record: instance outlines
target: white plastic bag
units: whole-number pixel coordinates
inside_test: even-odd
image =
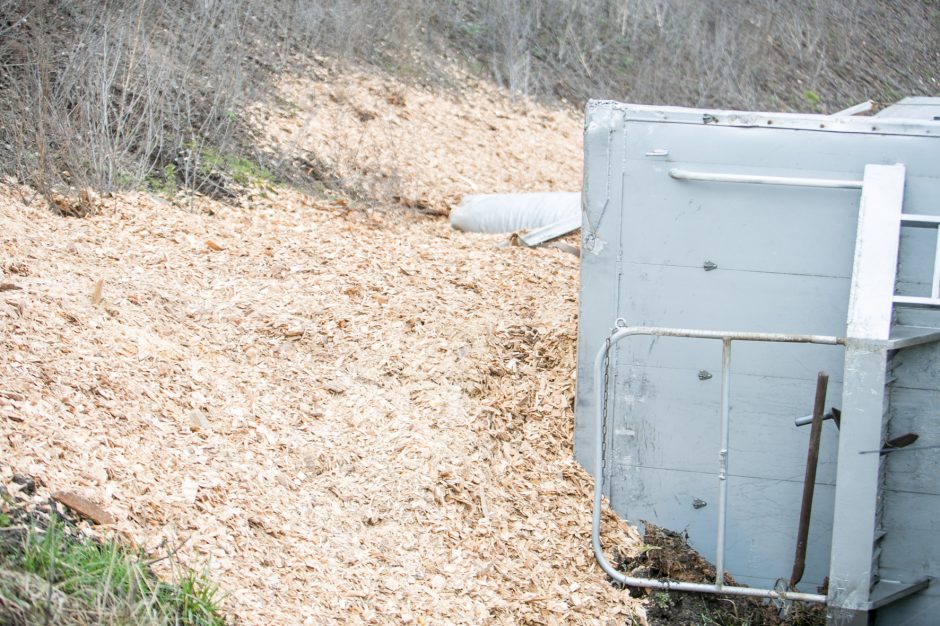
[[[485,233],[508,233],[538,228],[574,216],[581,216],[581,192],[545,192],[543,193],[524,193],[469,195],[464,197],[460,205],[450,212],[450,223],[456,230]]]

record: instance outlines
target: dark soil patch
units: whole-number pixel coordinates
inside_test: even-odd
[[[0,485],[0,530],[0,556],[14,550],[21,546],[31,529],[43,531],[49,527],[54,518],[62,531],[68,538],[78,541],[83,539],[83,534],[79,526],[81,519],[70,510],[51,499],[37,503],[30,502],[31,497],[35,494],[37,485],[34,478],[17,474],[12,477],[12,482],[21,486],[20,490],[13,494]]]
[[[85,626],[106,624],[113,626],[223,626],[227,623],[218,608],[218,589],[202,574],[184,570],[176,583],[163,582],[156,577],[145,554],[118,543],[115,539],[99,540],[83,532],[83,515],[97,516],[100,511],[88,506],[91,502],[73,494],[65,500],[67,505],[51,499],[43,501],[36,498],[36,481],[29,477],[15,475],[12,482],[20,488],[7,489],[0,485],[0,624],[7,626]]]
[[[821,606],[794,603],[784,612],[775,605],[757,598],[652,589],[632,589],[631,594],[645,598],[648,626],[700,625],[705,626],[813,626],[825,624],[825,611]],[[687,535],[674,532],[645,522],[644,548],[638,556],[622,559],[617,568],[631,576],[689,582],[710,583],[715,581],[715,567],[689,546]],[[725,573],[725,584],[740,586],[729,573]]]

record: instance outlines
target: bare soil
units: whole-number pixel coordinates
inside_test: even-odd
[[[645,614],[649,626],[674,626],[696,624],[704,626],[811,626],[825,624],[825,612],[821,607],[794,603],[784,608],[756,598],[647,589],[632,590],[637,597],[646,597]],[[644,545],[636,556],[620,559],[619,569],[633,576],[689,582],[713,583],[716,575],[715,567],[689,546],[686,535],[653,525],[647,522],[645,526]],[[724,583],[737,586],[741,585],[727,572]]]

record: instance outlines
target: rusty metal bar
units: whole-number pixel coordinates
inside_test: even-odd
[[[793,568],[789,582],[789,588],[794,589],[801,580],[804,572],[808,537],[814,493],[823,421],[829,377],[826,372],[819,372],[817,379],[816,393],[808,449],[806,467]]]

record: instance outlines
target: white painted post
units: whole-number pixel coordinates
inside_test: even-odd
[[[882,447],[884,426],[887,344],[891,327],[906,169],[900,165],[866,165],[860,206],[854,263],[848,312],[843,391],[830,568],[829,606],[843,615],[833,621],[844,624],[867,623],[872,588],[877,576],[875,545],[880,522],[878,518],[881,459],[879,454],[859,454]]]

